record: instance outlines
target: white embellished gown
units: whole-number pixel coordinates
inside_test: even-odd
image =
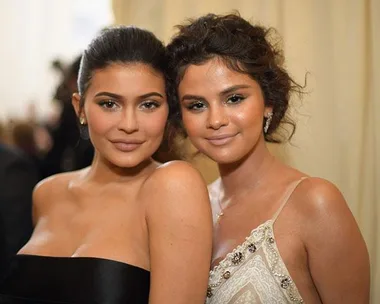
[[[291,185],[283,203],[272,219],[270,219],[251,231],[250,235],[246,239],[244,243],[238,246],[214,267],[210,272],[206,304],[274,304],[303,303],[303,300],[282,259],[276,244],[275,236],[273,230],[273,226],[279,214],[294,190],[303,179],[301,179]],[[214,193],[210,192],[211,200]]]

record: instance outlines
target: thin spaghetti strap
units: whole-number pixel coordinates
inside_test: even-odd
[[[297,187],[303,180],[307,179],[307,177],[302,177],[302,178],[296,181],[290,185],[288,189],[285,193],[284,199],[281,205],[274,215],[272,219],[273,223],[275,222],[282,210]]]

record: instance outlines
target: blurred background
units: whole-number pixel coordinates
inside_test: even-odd
[[[244,17],[255,23],[276,28],[281,36],[286,60],[286,66],[296,81],[303,83],[307,72],[307,95],[301,100],[293,98],[291,112],[298,125],[295,136],[290,144],[271,146],[272,151],[281,159],[310,175],[326,178],[336,184],[343,193],[360,226],[370,252],[372,277],[372,303],[380,303],[380,290],[375,288],[380,282],[380,193],[380,0],[146,0],[0,0],[0,17],[1,61],[0,80],[1,89],[0,112],[0,142],[23,151],[38,169],[41,178],[57,172],[73,170],[87,164],[92,157],[90,144],[85,141],[78,143],[79,134],[75,126],[75,116],[71,108],[69,97],[76,88],[75,80],[80,53],[98,31],[109,24],[133,24],[150,30],[167,43],[174,32],[174,26],[189,18],[208,13],[227,13],[236,10]],[[216,167],[212,162],[201,156],[192,160],[209,183],[217,177]]]

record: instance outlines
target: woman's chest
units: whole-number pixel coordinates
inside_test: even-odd
[[[66,208],[62,207],[51,208],[48,213],[41,217],[38,222],[30,242],[24,247],[21,253],[37,254],[56,256],[101,256],[111,258],[115,256],[119,257],[135,255],[136,252],[145,251],[144,248],[147,248],[147,231],[143,211],[136,207],[130,206],[126,203],[114,201],[110,201],[108,205],[100,204],[95,200],[92,206],[84,208],[70,206]]]
[[[223,257],[218,260],[214,261],[215,266],[210,273],[209,290],[210,303],[220,303],[217,301],[228,301],[225,303],[236,303],[231,299],[236,298],[237,303],[247,296],[250,300],[249,303],[271,303],[270,299],[283,299],[283,303],[293,303],[292,298],[296,299],[295,303],[300,303],[301,298],[298,291],[297,285],[298,279],[295,282],[293,274],[299,279],[298,275],[303,266],[303,262],[300,258],[302,251],[296,238],[290,237],[286,242],[286,249],[281,253],[278,246],[284,247],[283,233],[277,238],[273,230],[273,222],[269,220],[251,231],[243,242],[228,251]],[[267,300],[263,302],[255,300],[267,298]],[[245,299],[242,303],[247,303]]]

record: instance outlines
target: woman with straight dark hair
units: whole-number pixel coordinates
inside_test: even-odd
[[[286,134],[282,126],[287,124],[290,138],[294,131],[294,123],[286,116],[291,93],[301,93],[303,88],[293,81],[282,65],[283,61],[281,50],[270,39],[271,30],[251,24],[236,14],[221,16],[208,14],[178,27],[178,32],[168,46],[178,92],[177,110],[172,113],[171,121],[186,134],[197,149],[218,164],[220,176],[209,188],[214,220],[214,243],[207,304],[278,303],[369,303],[369,260],[366,246],[358,227],[342,195],[334,185],[323,179],[312,177],[282,163],[272,156],[265,142],[281,142]]]
[[[73,95],[72,101],[80,123],[82,134],[89,137],[95,149],[94,159],[90,167],[77,171],[56,175],[41,182],[34,190],[33,202],[35,230],[30,240],[21,250],[14,260],[10,272],[0,287],[0,303],[91,303],[128,304],[159,303],[188,304],[203,303],[206,296],[208,273],[210,265],[212,238],[212,219],[206,185],[198,172],[185,162],[177,161],[161,165],[153,160],[152,156],[160,145],[167,129],[167,117],[170,110],[171,91],[167,81],[169,76],[167,52],[162,43],[150,32],[134,27],[116,27],[105,30],[93,40],[84,52],[81,63],[78,84],[79,92]]]

